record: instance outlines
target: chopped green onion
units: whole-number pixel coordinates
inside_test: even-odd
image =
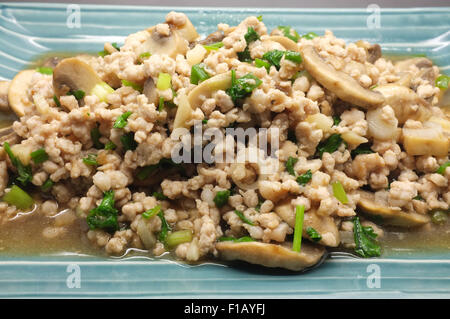
[[[252,237],[248,236],[244,236],[239,238],[229,237],[221,236],[223,237],[218,238],[218,241],[221,242],[228,241],[232,241],[236,243],[249,242],[251,242],[255,241]]]
[[[115,91],[114,90],[114,89],[104,82],[98,84],[96,84],[92,90],[90,95],[94,95],[98,97],[100,101],[105,102],[107,101],[107,96]]]
[[[20,209],[27,209],[32,206],[34,203],[34,199],[23,190],[16,185],[13,185],[8,193],[6,193],[3,197],[3,201],[11,205],[13,205]]]
[[[148,178],[152,172],[153,173],[158,167],[157,163],[156,165],[151,165],[143,167],[136,175],[137,178],[142,181]]]
[[[104,149],[107,150],[113,150],[117,147],[116,144],[111,141],[108,141],[105,145]]]
[[[97,155],[95,154],[88,154],[88,156],[82,159],[83,161],[86,165],[97,166],[98,164],[97,159]]]
[[[160,73],[157,80],[157,89],[162,90],[162,91],[167,89],[171,88],[171,75],[166,73]]]
[[[413,200],[417,200],[424,201],[424,198],[420,195],[416,195],[418,196],[413,197]]]
[[[143,60],[150,57],[151,55],[151,53],[149,52],[144,52],[140,54],[139,57],[142,61]]]
[[[94,148],[99,149],[103,149],[104,147],[104,146],[100,141],[100,139],[101,135],[98,127],[97,126],[93,128],[90,133],[91,137],[94,147]]]
[[[203,45],[204,48],[209,51],[212,50],[217,50],[222,47],[224,46],[223,42],[217,42],[215,43],[210,44],[206,45]]]
[[[142,212],[142,217],[148,219],[152,217],[157,215],[161,210],[161,206],[159,205],[158,205],[154,207],[153,208],[148,210],[143,213]]]
[[[296,207],[295,222],[294,232],[293,245],[293,251],[300,252],[301,250],[301,245],[303,229],[303,225],[305,206],[303,205],[297,205]]]
[[[446,75],[440,75],[436,80],[435,82],[436,86],[437,87],[441,89],[448,89],[448,88],[450,81],[450,77]]]
[[[342,184],[338,181],[337,181],[333,183],[332,184],[333,194],[335,198],[339,200],[342,204],[346,204],[349,202],[344,188]]]
[[[302,34],[302,38],[304,38],[310,40],[316,37],[317,37],[319,36],[315,33],[313,32],[309,32],[307,33],[303,35]]]
[[[436,173],[443,175],[445,174],[446,168],[450,166],[450,161],[447,161],[447,162],[443,164],[437,169]]]
[[[445,211],[441,210],[437,210],[432,212],[431,221],[435,224],[440,225],[445,224],[448,218],[448,213]]]
[[[221,191],[218,191],[215,196],[213,200],[216,206],[216,207],[220,208],[227,204],[228,202],[229,197],[231,193],[230,190],[225,190]]]
[[[262,22],[263,21],[263,17],[264,16],[260,15],[258,16],[257,17],[258,21]]]
[[[141,94],[143,90],[143,87],[139,84],[126,80],[121,80],[123,86],[126,86],[131,87],[135,90],[140,92]]]
[[[338,116],[333,116],[333,124],[334,126],[338,126],[341,121],[340,117]]]
[[[237,216],[245,223],[250,224],[248,225],[254,226],[254,223],[248,219],[247,219],[243,213],[244,212],[238,211],[240,210],[236,210],[234,211]]]
[[[43,184],[41,187],[41,189],[43,192],[47,192],[53,187],[54,183],[49,177]]]
[[[379,86],[376,84],[374,85],[373,85],[368,89],[373,90],[377,87]]]
[[[164,110],[164,105],[165,105],[164,101],[165,102],[163,97],[161,97],[163,96],[159,97],[159,102],[158,111],[160,112]]]
[[[303,186],[307,184],[312,178],[312,172],[309,168],[308,171],[301,175],[297,177],[296,181],[301,185]]]
[[[165,243],[168,235],[168,232],[171,231],[171,227],[170,226],[165,219],[163,211],[162,210],[156,215],[158,215],[160,219],[162,224],[161,227],[161,231],[159,234],[158,238],[160,241],[161,242]]]
[[[166,243],[169,248],[172,248],[180,244],[193,241],[192,240],[192,231],[190,230],[181,230],[168,234],[166,239]]]
[[[296,174],[294,170],[294,167],[296,163],[298,160],[298,158],[294,158],[290,156],[289,156],[288,160],[287,160],[285,165],[286,169],[286,170],[290,175],[295,176]]]
[[[323,153],[328,152],[328,153],[332,153],[336,151],[340,146],[343,142],[343,139],[342,139],[340,134],[335,133],[331,135],[328,139],[320,143],[319,144],[317,148],[317,152],[321,159],[323,154]]]
[[[113,126],[113,128],[117,128],[120,129],[124,128],[127,124],[128,117],[133,113],[130,111],[128,111],[124,113],[117,118]]]
[[[67,95],[72,95],[78,100],[80,100],[84,98],[85,94],[86,93],[82,90],[78,90],[74,91],[69,91]]]
[[[39,164],[45,162],[49,157],[44,148],[41,148],[31,153],[30,155],[35,164]]]
[[[104,57],[110,54],[108,51],[104,50],[98,52],[98,56]]]
[[[242,62],[252,63],[253,60],[252,60],[250,52],[248,47],[246,47],[244,51],[240,52],[237,52],[238,60]]]
[[[371,149],[372,144],[368,142],[369,143],[365,143],[361,144],[356,148],[351,151],[351,157],[354,158],[358,155],[363,154],[370,154],[375,152]]]
[[[32,170],[31,165],[24,165],[19,158],[14,155],[12,151],[8,142],[4,142],[3,146],[5,151],[8,155],[11,161],[12,165],[16,167],[18,176],[16,179],[18,181],[24,186],[26,186],[32,179]]]
[[[128,132],[120,137],[120,140],[122,144],[125,151],[131,150],[135,150],[136,149],[138,145],[136,141],[134,139],[134,132]]]
[[[199,82],[202,82],[207,79],[211,77],[210,76],[206,71],[204,68],[204,65],[200,63],[200,64],[193,65],[191,69],[190,83],[193,84],[198,85]]]
[[[276,50],[272,50],[265,53],[262,57],[262,59],[267,60],[270,64],[275,66],[277,70],[279,70],[281,66],[281,64],[280,66],[281,60],[285,53],[285,51]]]
[[[166,200],[169,198],[162,193],[158,192],[153,192],[152,195],[154,197],[158,200]]]
[[[53,73],[53,69],[50,67],[39,67],[35,70],[38,72],[42,74],[48,75],[52,75]]]
[[[271,64],[268,62],[264,60],[257,58],[255,60],[255,66],[258,68],[265,67],[268,72],[270,71]]]
[[[285,54],[285,59],[286,59],[295,63],[300,64],[302,62],[302,58],[299,52],[291,51],[286,51]]]
[[[306,231],[311,240],[313,240],[315,242],[319,242],[322,238],[322,237],[315,229],[311,227],[307,227]]]
[[[117,43],[115,43],[115,42],[111,44],[113,48],[114,47],[117,51],[120,51],[120,48]]]
[[[248,74],[236,80],[236,74],[234,69],[231,72],[232,79],[231,80],[231,87],[225,91],[232,98],[233,102],[235,102],[240,99],[244,98],[251,94],[252,91],[260,85],[261,85],[262,81],[251,73]]]
[[[53,97],[53,101],[54,101],[57,107],[61,108],[61,104],[57,96],[55,94]]]
[[[207,124],[208,120],[209,119],[205,118],[202,120],[202,124]]]
[[[250,44],[250,43],[260,39],[260,37],[258,33],[257,33],[253,27],[248,27],[247,32],[244,36],[244,37],[246,41],[247,45]]]

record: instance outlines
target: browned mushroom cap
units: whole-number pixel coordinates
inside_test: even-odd
[[[165,54],[174,59],[178,54],[185,54],[188,49],[188,42],[177,32],[173,32],[172,29],[168,36],[164,36],[156,32],[156,27],[152,27],[147,29],[148,35],[145,40],[140,47],[140,53],[149,52],[152,54]]]
[[[266,267],[277,268],[283,268],[295,271],[298,271],[313,266],[319,262],[325,253],[325,249],[322,247],[306,243],[302,243],[301,251],[299,253],[292,250],[292,243],[285,243],[285,245],[281,245],[257,242],[244,242],[240,243],[230,242],[220,242],[216,244],[216,248],[219,252],[221,259],[230,261],[233,260],[241,260],[249,263],[261,265]]]
[[[34,70],[25,70],[18,73],[11,82],[9,87],[8,94],[8,101],[11,108],[19,117],[25,115],[25,110],[33,105],[32,104],[28,97],[28,89],[30,85],[31,79],[35,72]]]
[[[404,212],[400,208],[390,207],[383,203],[379,203],[375,201],[374,194],[366,191],[359,191],[360,197],[358,204],[358,206],[361,210],[363,212],[373,217],[381,218],[382,224],[394,226],[405,227],[416,227],[424,225],[429,223],[430,219],[428,215],[425,215],[416,213]]]
[[[300,52],[297,43],[296,43],[290,39],[284,36],[269,36],[262,42],[270,41],[279,43],[281,45],[287,50],[293,51]]]
[[[222,31],[215,31],[207,36],[205,39],[198,41],[198,43],[203,45],[207,45],[219,42],[221,42],[225,36],[224,35]]]
[[[8,99],[8,92],[10,84],[10,82],[8,81],[0,81],[0,111],[9,111],[10,109]]]
[[[12,126],[8,126],[10,127],[7,127],[0,129],[0,145],[2,145],[6,142],[7,142],[11,145],[16,144],[20,142],[20,136],[13,130]]]
[[[342,100],[367,109],[371,109],[383,105],[384,101],[383,95],[377,92],[364,88],[354,79],[346,73],[338,71],[322,60],[313,47],[314,46],[305,46],[302,50],[303,60],[305,68],[312,76],[315,79],[326,88],[336,94]]]
[[[340,240],[340,236],[339,231],[335,223],[333,218],[329,216],[319,216],[312,210],[305,212],[304,217],[303,228],[303,232],[302,236],[306,238],[310,238],[306,230],[309,226],[313,228],[323,237],[318,243],[326,246],[335,247],[339,246]],[[295,228],[295,214],[292,214],[295,210],[294,206],[290,203],[292,199],[287,199],[281,203],[276,205],[275,211],[290,227]]]
[[[402,71],[408,71],[410,70],[412,65],[414,65],[418,68],[420,69],[425,68],[429,68],[433,66],[433,62],[429,59],[424,57],[417,57],[413,58],[399,61],[395,64],[395,69],[397,72]]]
[[[78,58],[74,57],[75,58],[67,58],[61,61],[53,70],[53,86],[55,93],[58,97],[65,95],[70,91],[83,90],[86,94],[90,94],[95,86],[102,83],[101,79],[90,65]]]
[[[143,89],[143,93],[148,99],[149,103],[154,103],[156,106],[158,103],[158,94],[156,88],[156,86],[154,81],[150,76],[144,83]]]
[[[373,63],[377,60],[382,56],[382,52],[381,47],[379,44],[370,44],[369,42],[360,40],[355,43],[358,47],[364,48],[367,53],[367,60],[369,63]]]

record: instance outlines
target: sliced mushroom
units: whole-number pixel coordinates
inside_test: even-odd
[[[276,42],[283,46],[285,49],[286,50],[300,52],[298,45],[295,42],[288,38],[284,36],[268,36],[263,42],[269,41]]]
[[[405,71],[409,71],[411,70],[411,66],[414,65],[418,68],[420,69],[425,68],[429,68],[433,66],[433,62],[429,59],[424,57],[417,57],[409,59],[398,61],[400,62],[395,63],[395,70],[398,72]]]
[[[224,90],[228,89],[231,85],[231,71],[226,73],[218,74],[202,82],[189,93],[188,98],[190,104],[193,110],[201,106],[205,99],[210,98],[214,92],[220,90]]]
[[[219,42],[221,42],[225,36],[224,35],[222,31],[215,31],[207,36],[205,39],[198,41],[199,44],[203,45],[207,45]]]
[[[6,142],[8,142],[11,146],[20,142],[20,136],[13,130],[12,126],[8,126],[10,127],[7,127],[0,129],[0,145],[2,145]]]
[[[301,250],[299,253],[292,250],[292,243],[287,242],[284,246],[280,245],[257,242],[245,242],[241,243],[227,242],[220,242],[216,244],[216,248],[219,252],[220,258],[228,261],[235,260],[241,260],[249,263],[261,265],[273,268],[283,268],[295,271],[299,271],[313,266],[319,262],[324,255],[325,249],[322,247],[306,243],[302,243]]]
[[[323,238],[319,241],[319,244],[332,247],[337,247],[340,242],[340,238],[339,231],[335,223],[333,218],[329,216],[321,216],[317,214],[314,210],[310,210],[304,213],[303,232],[302,236],[306,238],[310,238],[307,232],[307,228],[310,227],[314,228]],[[281,203],[277,204],[275,211],[280,217],[284,221],[291,227],[294,228],[295,226],[295,213],[294,215],[295,207],[291,203],[291,198],[285,200]]]
[[[320,83],[326,88],[336,94],[341,99],[345,101],[364,108],[369,109],[375,108],[383,105],[384,101],[383,95],[377,92],[364,88],[354,79],[346,73],[338,71],[323,61],[312,46],[305,46],[302,51],[304,65],[307,71]]]
[[[424,155],[429,156],[447,156],[450,149],[450,145],[449,138],[443,134],[442,130],[439,126],[435,125],[432,127],[428,127],[415,129],[409,128],[402,128],[403,137],[403,145],[407,154],[414,156],[420,156]]]
[[[376,202],[374,194],[366,191],[357,191],[360,195],[360,199],[357,205],[361,211],[377,219],[380,219],[382,224],[394,226],[405,227],[416,227],[421,226],[427,224],[430,220],[429,216],[412,212],[403,212],[400,208],[396,207],[390,207],[385,204]]]
[[[42,66],[46,67],[55,68],[57,65],[62,59],[61,57],[53,56],[55,57],[50,57],[45,60],[42,65]]]
[[[192,118],[193,112],[194,111],[189,102],[188,97],[183,93],[185,92],[181,92],[177,97],[178,105],[177,111],[175,117],[173,127],[174,130],[178,128],[189,128],[188,122],[193,119]]]
[[[381,47],[379,44],[370,44],[370,43],[366,41],[361,40],[354,43],[359,47],[364,48],[367,53],[367,62],[372,63],[373,63],[377,60],[382,56],[382,52]]]
[[[185,21],[187,22],[181,26],[177,25],[169,24],[172,30],[180,35],[180,37],[184,38],[186,40],[190,43],[196,41],[199,37],[199,35],[196,30],[191,21],[186,17]]]
[[[87,94],[91,93],[95,86],[102,83],[101,79],[90,65],[77,58],[68,58],[61,61],[53,71],[53,86],[55,93],[58,97],[65,95],[70,91],[82,90]]]
[[[385,104],[390,106],[394,109],[396,117],[401,125],[409,119],[421,121],[427,120],[432,115],[428,107],[428,103],[417,95],[414,91],[407,87],[395,84],[387,84],[376,87],[374,90],[382,94],[385,100]]]
[[[10,109],[8,99],[8,92],[10,84],[10,82],[8,81],[0,81],[0,111],[4,111],[2,112],[9,111]]]
[[[396,138],[398,135],[398,120],[395,118],[389,119],[385,119],[383,115],[383,108],[378,108],[373,110],[368,111],[366,115],[368,125],[368,129],[369,135],[377,139],[382,140],[390,140]]]
[[[154,103],[156,106],[158,103],[158,94],[156,88],[156,86],[154,80],[150,77],[144,82],[143,89],[143,93],[148,99],[149,103]]]
[[[25,70],[18,73],[11,82],[9,87],[8,94],[8,99],[9,105],[14,112],[20,117],[25,115],[25,110],[33,105],[32,104],[28,97],[28,90],[33,76],[35,72],[34,70]]]
[[[139,48],[139,52],[135,53],[140,54],[145,52],[149,52],[152,54],[165,54],[172,58],[176,58],[177,54],[185,54],[188,49],[188,42],[181,36],[176,32],[171,31],[169,36],[165,36],[160,34],[156,31],[156,27],[152,27],[147,29],[148,35],[145,40]]]

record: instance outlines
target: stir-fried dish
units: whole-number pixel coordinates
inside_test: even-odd
[[[323,36],[312,32],[301,34],[287,25],[269,31],[260,17],[248,17],[237,26],[220,23],[216,31],[205,38],[200,36],[185,14],[170,11],[165,22],[128,36],[122,45],[107,43],[99,54],[50,59],[40,67],[19,72],[12,81],[0,81],[0,105],[3,112],[15,112],[17,120],[0,130],[0,233],[0,246],[15,240],[14,231],[35,224],[34,241],[56,242],[62,238],[76,238],[111,256],[122,256],[132,249],[154,256],[169,255],[187,263],[208,260],[241,260],[266,266],[300,270],[317,264],[329,250],[345,250],[363,258],[383,256],[382,239],[391,227],[415,234],[418,229],[438,237],[445,234],[450,202],[449,164],[450,114],[440,105],[450,81],[429,58],[415,57],[395,61],[383,56],[380,45],[366,42],[347,43],[327,30]],[[258,142],[265,141],[268,147],[255,146],[249,139],[240,140],[227,132],[245,132],[254,128]],[[209,161],[204,158],[208,147],[213,155],[243,154],[243,161]],[[191,151],[181,162],[174,155],[181,145]],[[263,159],[252,162],[248,155],[253,151]],[[204,138],[208,130],[225,138]]]

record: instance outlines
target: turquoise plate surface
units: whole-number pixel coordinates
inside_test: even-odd
[[[11,257],[0,253],[0,297],[80,297],[221,298],[444,298],[450,297],[450,250],[437,252],[420,253],[412,251],[392,253],[377,259],[359,259],[346,256],[336,256],[329,258],[319,267],[305,273],[295,273],[243,266],[233,267],[216,264],[204,264],[197,266],[188,266],[169,261],[139,257],[120,259],[108,259],[70,254]],[[126,35],[163,21],[165,14],[172,10],[185,12],[201,34],[205,35],[215,30],[218,23],[236,24],[249,15],[261,15],[269,30],[281,25],[290,25],[302,34],[311,31],[321,34],[327,29],[331,30],[339,37],[349,41],[362,39],[381,44],[385,53],[428,55],[448,75],[450,64],[450,8],[381,9],[381,15],[376,17],[371,9],[259,9],[205,8],[175,8],[80,5],[80,28],[73,27],[77,20],[69,17],[75,8],[64,4],[0,4],[0,79],[10,79],[38,55],[51,51],[94,52],[102,50],[104,41],[122,43]],[[80,281],[74,281],[75,275]]]

